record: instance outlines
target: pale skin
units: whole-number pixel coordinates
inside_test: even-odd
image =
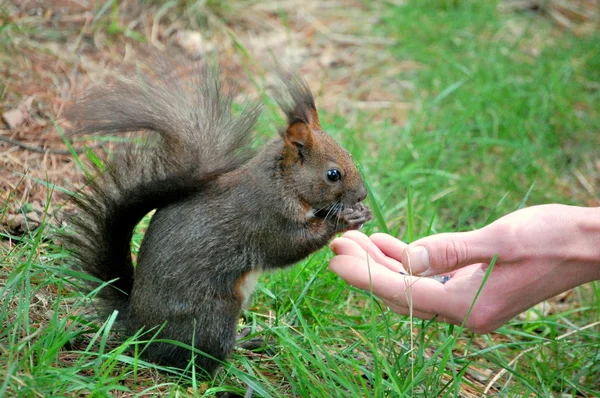
[[[509,214],[483,228],[467,232],[438,234],[420,239],[409,245],[387,234],[377,233],[369,236],[357,231],[350,231],[330,243],[335,255],[330,262],[330,268],[353,286],[372,291],[397,313],[427,319],[437,316],[438,320],[458,325],[464,324],[468,329],[478,333],[487,333],[495,330],[520,313],[549,298],[590,281],[600,280],[600,207],[582,207],[551,204],[529,207]],[[465,318],[481,285],[488,266],[496,254],[497,260],[468,318]],[[452,278],[444,284],[423,276],[449,274]]]

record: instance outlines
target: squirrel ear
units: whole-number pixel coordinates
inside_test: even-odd
[[[289,125],[283,134],[283,137],[285,141],[290,143],[299,148],[309,148],[313,143],[313,134],[312,129],[310,125],[302,121],[295,121]]]
[[[290,122],[283,135],[284,139],[300,147],[310,147],[313,142],[313,130],[321,130],[320,123],[317,111],[314,106],[307,106],[301,114],[301,117],[297,117]]]
[[[287,96],[282,92],[275,98],[287,117],[289,124],[286,130],[282,134],[285,141],[295,144],[296,146],[309,147],[314,141],[313,131],[321,130],[319,118],[314,99],[309,87],[305,80],[294,74],[279,67],[278,73],[287,89]]]

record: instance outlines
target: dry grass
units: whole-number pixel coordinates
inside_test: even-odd
[[[65,196],[58,189],[50,190],[47,185],[72,189],[82,183],[82,173],[73,155],[55,152],[69,150],[60,132],[69,127],[61,117],[66,107],[89,86],[111,79],[114,73],[135,68],[136,61],[154,51],[182,54],[190,62],[204,58],[217,48],[223,72],[238,82],[245,96],[257,98],[274,83],[268,71],[274,58],[300,71],[310,83],[321,109],[328,113],[347,115],[350,124],[367,127],[385,122],[396,128],[407,124],[410,112],[421,110],[418,89],[408,74],[425,66],[413,60],[398,61],[387,49],[392,44],[388,39],[374,35],[372,26],[381,22],[376,7],[370,6],[366,15],[364,2],[356,0],[307,1],[289,0],[260,2],[245,0],[228,2],[168,3],[125,0],[102,11],[102,3],[86,0],[57,0],[52,2],[18,1],[5,3],[0,15],[0,26],[8,26],[0,40],[0,115],[12,111],[19,123],[0,122],[0,135],[42,149],[38,152],[0,141],[0,201],[6,208],[0,227],[16,234],[40,224],[37,219],[47,205],[54,209],[64,205]],[[598,21],[596,1],[554,1],[549,2],[506,1],[507,10],[540,10],[564,28],[584,34]],[[589,157],[570,175],[564,177],[558,189],[570,193],[584,204],[598,205],[597,193],[600,189],[600,160]],[[460,392],[462,397],[479,396],[501,369],[482,359],[470,365]],[[41,326],[49,316],[51,298],[57,294],[50,285],[39,290],[30,310],[30,317]],[[166,381],[166,375],[144,369],[134,384],[130,378],[123,382],[135,391]],[[545,315],[561,312],[581,299],[574,294],[559,297],[537,310]],[[478,336],[469,341],[470,347],[483,350],[491,344]],[[78,360],[69,352],[60,357],[66,367]],[[493,335],[495,345],[512,341],[502,335]],[[355,354],[369,364],[371,354],[356,350]],[[169,387],[153,391],[160,395],[170,395]],[[426,347],[424,357],[435,356],[435,349]],[[85,149],[86,141],[72,144],[76,150]],[[281,374],[268,375],[277,385]],[[378,147],[369,147],[372,157],[377,155]],[[3,241],[2,245],[12,248],[12,241]],[[25,219],[21,215],[24,206],[28,208]],[[510,34],[519,35],[518,27]],[[455,347],[459,356],[460,344]]]
[[[600,2],[597,0],[504,0],[501,5],[502,9],[507,10],[529,10],[539,12],[551,19],[560,29],[570,30],[578,34],[585,34],[597,29],[600,25]]]
[[[116,17],[110,9],[101,14],[93,1],[56,1],[50,3],[31,1],[9,3],[3,10],[4,23],[10,23],[10,38],[0,56],[3,94],[0,104],[1,113],[17,112],[21,117],[16,126],[0,125],[0,135],[40,149],[40,153],[0,141],[0,202],[11,201],[9,214],[14,214],[26,203],[44,204],[48,190],[38,180],[64,187],[78,186],[81,173],[70,155],[52,151],[69,152],[58,130],[68,128],[61,117],[64,110],[86,87],[104,80],[114,72],[133,67],[136,61],[150,51],[182,53],[190,60],[204,58],[214,49],[218,49],[224,72],[241,83],[243,94],[251,96],[273,83],[266,71],[275,59],[301,72],[311,84],[321,109],[336,111],[357,108],[375,110],[382,117],[392,115],[401,124],[412,105],[399,95],[402,82],[386,83],[386,77],[399,71],[419,67],[413,62],[395,63],[385,50],[386,40],[365,35],[366,24],[360,24],[361,3],[354,1],[263,2],[237,1],[223,7],[202,5],[183,9],[179,6],[142,5],[138,2],[129,0],[120,3]],[[52,196],[55,201],[63,198],[55,191]],[[74,148],[81,149],[85,143],[75,143]]]
[[[0,135],[39,149],[41,153],[0,141],[0,202],[10,201],[10,214],[16,214],[23,204],[34,203],[40,206],[46,201],[47,189],[39,180],[64,187],[78,186],[81,174],[72,158],[69,152],[57,127],[67,127],[61,117],[64,110],[86,87],[104,80],[114,72],[133,67],[137,59],[149,51],[179,52],[192,60],[204,57],[212,50],[218,49],[226,73],[241,83],[243,92],[249,95],[270,86],[272,81],[266,71],[275,59],[302,72],[317,94],[317,101],[321,109],[352,115],[354,110],[367,110],[374,116],[372,121],[389,120],[398,125],[405,124],[410,111],[420,106],[413,99],[414,84],[410,81],[388,78],[423,66],[409,60],[398,62],[385,50],[391,41],[381,37],[372,36],[371,25],[378,22],[378,14],[370,12],[368,21],[362,21],[364,4],[354,0],[304,1],[291,0],[258,2],[246,0],[231,2],[198,4],[192,7],[182,7],[182,2],[165,7],[158,3],[146,5],[131,0],[121,1],[117,12],[110,8],[101,13],[95,2],[62,0],[53,2],[19,1],[5,3],[0,19],[10,27],[0,55],[2,90],[0,109],[2,115],[16,111],[20,120],[17,126],[0,125]],[[548,14],[562,26],[585,31],[598,24],[597,0],[564,1],[507,0],[501,5],[506,9],[535,10]],[[585,190],[593,190],[597,181],[591,181],[584,170],[575,176]],[[599,164],[590,160],[586,168],[596,171]],[[53,191],[52,199],[61,201],[61,195]],[[75,143],[75,149],[82,149],[85,143]]]

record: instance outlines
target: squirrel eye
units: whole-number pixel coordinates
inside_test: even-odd
[[[341,173],[339,170],[335,169],[331,169],[327,171],[327,178],[329,181],[336,182],[340,180],[341,178]]]

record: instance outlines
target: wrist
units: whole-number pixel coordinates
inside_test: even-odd
[[[586,282],[596,280],[600,280],[600,207],[593,207],[585,208],[581,207],[577,209],[575,218],[576,232],[573,237],[576,241],[573,246],[575,249],[573,252],[573,262],[579,265],[586,278]]]

